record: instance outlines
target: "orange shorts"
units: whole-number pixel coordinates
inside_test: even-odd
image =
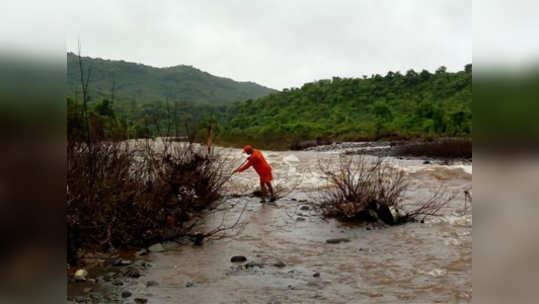
[[[260,183],[267,183],[271,182],[273,178],[272,175],[271,170],[266,170],[262,172],[260,172],[258,173],[260,178]]]

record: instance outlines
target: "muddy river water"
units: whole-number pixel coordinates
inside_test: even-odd
[[[258,178],[253,169],[233,176],[226,189],[230,195],[225,197],[217,212],[208,217],[202,230],[215,228],[224,219],[225,223],[234,223],[241,213],[239,228],[228,232],[225,238],[205,241],[202,246],[187,245],[174,246],[163,252],[152,252],[144,258],[152,265],[141,279],[132,281],[122,288],[132,291],[131,303],[135,297],[148,299],[148,303],[415,303],[466,303],[472,300],[472,205],[465,206],[464,190],[470,190],[472,185],[472,164],[423,164],[423,160],[411,160],[388,157],[386,162],[405,171],[410,184],[404,204],[415,204],[426,199],[442,185],[456,194],[455,199],[441,211],[442,217],[425,218],[424,223],[409,223],[397,226],[388,226],[368,224],[357,225],[343,224],[331,219],[324,220],[309,204],[315,197],[316,189],[325,182],[318,170],[318,161],[334,161],[342,151],[337,150],[328,152],[300,151],[262,151],[272,166],[276,187],[294,190],[282,192],[285,196],[273,204],[261,204],[258,197],[239,194],[252,192],[258,185]],[[243,263],[231,263],[231,256],[244,255],[248,260]],[[232,158],[240,156],[240,149],[225,149]],[[332,244],[325,240],[344,237],[350,241]],[[146,281],[156,281],[159,285],[147,287]]]

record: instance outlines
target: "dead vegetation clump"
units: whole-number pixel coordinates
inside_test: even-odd
[[[327,182],[325,186],[319,189],[319,197],[317,205],[325,217],[334,217],[344,221],[364,222],[374,222],[380,220],[385,223],[391,225],[417,220],[422,217],[438,215],[440,210],[449,203],[452,197],[446,195],[441,187],[429,200],[405,208],[402,204],[408,185],[404,172],[387,164],[380,158],[374,161],[369,161],[363,156],[347,156],[343,155],[335,163],[327,162],[318,164]]]
[[[162,149],[153,148],[154,140],[146,140],[142,146],[131,147],[125,142],[101,142],[85,143],[69,142],[67,152],[67,200],[66,204],[68,260],[72,263],[76,261],[78,252],[82,250],[105,251],[115,248],[134,248],[148,246],[158,242],[189,234],[197,224],[200,211],[206,209],[219,199],[222,187],[229,178],[231,169],[227,167],[223,157],[217,153],[208,154],[200,148],[190,144],[173,143],[164,141]]]

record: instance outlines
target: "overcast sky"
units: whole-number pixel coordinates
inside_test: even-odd
[[[470,0],[387,0],[316,1],[312,0],[266,1],[231,0],[211,1],[131,1],[93,1],[90,6],[68,4],[66,18],[67,50],[76,52],[79,37],[82,45],[82,55],[110,59],[120,59],[160,67],[182,64],[191,65],[209,73],[242,81],[252,81],[277,89],[300,86],[305,82],[334,77],[359,77],[376,73],[384,75],[391,70],[405,72],[409,69],[433,71],[443,64],[450,71],[462,70],[464,65],[472,62],[472,8]]]

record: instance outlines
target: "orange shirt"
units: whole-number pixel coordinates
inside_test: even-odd
[[[253,166],[255,170],[258,174],[260,178],[261,183],[267,183],[272,180],[271,167],[267,162],[262,154],[260,150],[255,149],[249,158],[247,163],[238,169],[239,172],[243,172],[251,166]]]

